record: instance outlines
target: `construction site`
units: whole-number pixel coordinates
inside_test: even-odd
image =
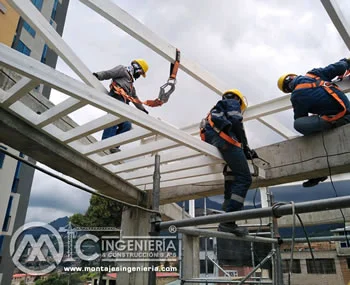
[[[77,267],[77,258],[95,268],[102,264],[110,269],[81,283],[74,283],[70,277],[67,284],[111,285],[116,284],[142,285],[209,284],[270,284],[275,285],[308,284],[350,284],[350,249],[348,221],[350,214],[350,177],[350,123],[305,137],[293,129],[293,108],[290,94],[283,94],[276,86],[277,78],[260,72],[259,52],[253,56],[256,66],[237,66],[275,89],[275,97],[264,97],[264,88],[248,78],[245,83],[255,90],[255,94],[248,94],[235,76],[231,82],[221,82],[231,77],[220,76],[222,61],[214,72],[207,71],[206,61],[215,60],[220,40],[212,38],[211,58],[190,58],[185,47],[174,45],[178,36],[167,38],[147,26],[147,21],[136,8],[126,11],[122,8],[125,3],[111,0],[0,0],[0,227],[0,285],[21,284],[62,284],[58,283],[42,283],[52,273],[68,274],[62,259]],[[56,181],[96,196],[122,205],[121,226],[110,235],[98,235],[70,223],[57,229],[37,223],[25,227],[31,182],[21,190],[13,190],[14,178],[18,178],[19,162],[27,173],[42,172]],[[204,118],[210,109],[231,88],[239,88],[248,100],[243,117],[249,139],[257,157],[247,159],[252,181],[243,210],[225,212],[221,208],[226,180],[222,172],[226,163],[217,147],[200,139],[199,113]],[[334,0],[313,0],[311,5],[315,5],[329,28],[324,34],[334,52],[326,51],[334,61],[350,57],[350,23],[346,3]],[[101,70],[144,56],[146,51],[153,54],[150,60],[165,70],[160,76],[152,74],[152,69],[140,59],[131,62],[133,68],[142,67],[143,75],[135,84],[141,101],[126,97],[136,106],[126,104],[107,95],[115,86],[108,80],[102,82]],[[91,20],[91,27],[102,27],[77,49],[70,46],[63,30],[66,12],[85,8],[81,22]],[[64,231],[63,241],[43,243],[35,248],[37,238],[28,239],[32,249],[15,240],[31,227],[40,226],[51,232],[51,240]],[[93,48],[105,53],[104,46],[111,44],[102,36],[104,24],[112,31],[108,37],[121,37],[121,42],[115,42],[114,54],[105,54],[109,66],[87,64],[84,59],[94,60]],[[303,74],[322,63],[293,54],[293,59],[275,63],[287,72],[301,61],[310,69],[295,70]],[[303,189],[300,183],[325,176],[328,196],[316,195],[317,190]],[[100,140],[102,130],[128,122],[133,124],[128,131]],[[350,91],[350,69],[333,81],[346,96]],[[243,235],[217,230],[220,224],[234,222],[248,233]],[[100,245],[99,252],[80,250],[86,240]],[[125,50],[131,54],[124,62],[117,62],[112,58]],[[177,22],[178,9],[161,26]],[[198,89],[194,101],[190,101],[192,90],[186,87],[189,82]],[[27,253],[26,262],[18,257],[18,248]],[[297,187],[300,191],[284,197],[283,192]],[[48,265],[29,265],[28,260],[34,263],[45,259]],[[247,55],[228,52],[233,60]],[[156,4],[160,13],[167,5],[160,1]],[[239,18],[232,17],[232,26],[239,25]],[[166,272],[158,268],[173,267],[177,270]],[[209,19],[202,33],[206,34],[211,24]],[[127,45],[128,41],[139,44],[133,49]],[[61,70],[55,69],[57,58],[61,63]],[[185,34],[190,25],[177,32]],[[75,31],[76,40],[84,36]],[[285,24],[274,22],[275,29]],[[26,38],[34,43],[24,46]],[[156,87],[146,81],[153,82],[159,78]],[[269,7],[260,11],[269,15]],[[301,16],[306,25],[314,25]],[[335,49],[334,38],[341,48]],[[256,14],[257,25],[262,14]],[[147,111],[136,105],[145,104]],[[81,203],[72,196],[73,204]],[[333,31],[338,33],[333,37],[328,35]],[[176,25],[167,28],[176,31]],[[270,51],[263,49],[264,57]],[[41,52],[34,52],[39,45]],[[305,39],[313,35],[304,34]]]

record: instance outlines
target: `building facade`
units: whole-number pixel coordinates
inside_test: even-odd
[[[0,152],[0,260],[0,285],[7,284],[11,284],[14,268],[9,251],[9,247],[11,235],[18,228],[24,224],[26,216],[34,173],[34,169]],[[15,49],[48,65],[55,68],[58,57],[53,50],[49,48],[42,37],[23,19],[18,14],[9,4],[6,0],[0,0],[0,42]],[[69,0],[30,0],[35,6],[57,31],[61,35],[62,35],[69,3]],[[0,81],[1,87],[8,83],[8,79],[9,75],[2,69],[0,71]],[[25,157],[23,154],[5,145],[0,142],[0,147],[17,156]],[[47,87],[39,86],[35,89],[48,98],[51,90]]]

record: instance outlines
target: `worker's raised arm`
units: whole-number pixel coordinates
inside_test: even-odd
[[[314,74],[318,76],[323,80],[328,81],[330,81],[336,77],[336,76],[340,76],[344,74],[346,70],[350,69],[350,58],[346,59],[344,58],[337,62],[329,65],[323,68],[315,68],[309,71],[308,73],[310,73]]]
[[[128,78],[129,76],[128,72],[124,66],[120,65],[117,66],[109,70],[92,73],[100,80],[104,80],[113,79],[119,78],[126,77]]]

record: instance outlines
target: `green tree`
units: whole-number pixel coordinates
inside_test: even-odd
[[[122,206],[121,204],[98,196],[92,195],[90,201],[90,205],[88,209],[84,215],[80,214],[75,214],[70,217],[70,221],[76,226],[91,227],[120,227],[121,224]]]
[[[90,205],[88,209],[85,214],[75,214],[70,217],[70,221],[76,226],[87,227],[120,227],[121,223],[122,212],[123,206],[119,203],[103,198],[98,196],[92,195],[90,201]],[[93,234],[99,236],[106,235],[106,232],[98,232],[94,231]],[[99,284],[102,284],[102,279],[103,275],[101,271],[99,278],[100,279]],[[102,255],[99,261],[99,266],[103,265],[102,264]],[[116,232],[109,232],[108,234],[116,235]]]

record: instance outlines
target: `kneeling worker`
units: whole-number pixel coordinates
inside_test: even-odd
[[[305,75],[298,75],[290,73],[281,76],[278,80],[278,88],[285,93],[291,93],[291,101],[294,112],[294,128],[304,135],[308,135],[324,131],[350,123],[350,102],[346,95],[341,91],[337,85],[331,82],[336,76],[342,76],[350,70],[350,57],[329,65],[323,68],[315,68],[311,70]],[[327,177],[319,177],[307,181],[303,183],[303,187],[311,187],[327,179]],[[309,117],[309,113],[314,114]]]

